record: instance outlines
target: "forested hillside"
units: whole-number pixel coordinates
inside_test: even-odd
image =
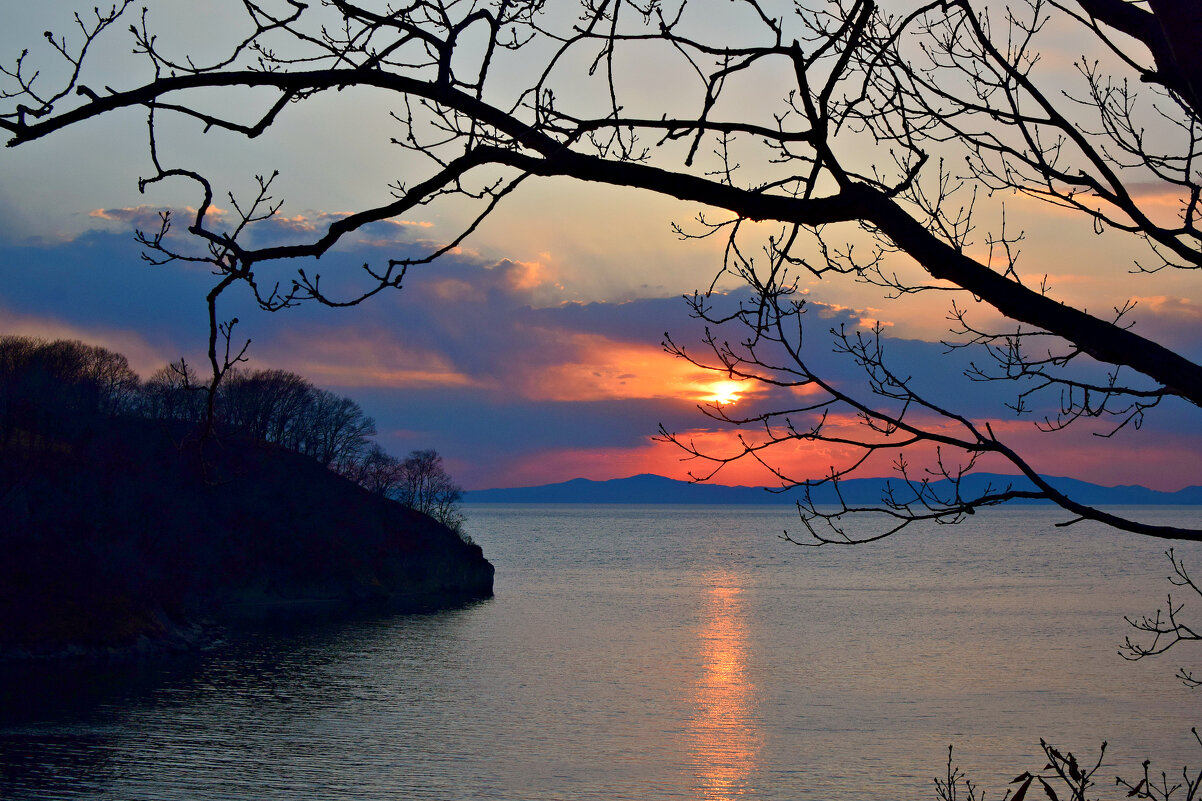
[[[217,425],[204,437],[197,414],[199,391],[182,361],[141,383],[123,356],[83,343],[0,338],[0,608],[0,656],[143,650],[196,644],[198,621],[257,608],[308,602],[377,603],[390,608],[436,605],[491,595],[492,567],[461,532],[454,504],[459,494],[433,452],[418,452],[403,461],[387,456],[370,439],[375,425],[353,401],[315,388],[301,377],[274,370],[235,375],[219,399]],[[416,508],[424,504],[451,527]]]

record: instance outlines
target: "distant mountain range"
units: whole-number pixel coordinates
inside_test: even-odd
[[[765,504],[778,503],[798,497],[796,491],[782,494],[755,487],[696,484],[648,474],[598,482],[581,478],[541,486],[468,491],[463,499],[466,503],[679,504]],[[1191,486],[1176,492],[1163,492],[1136,485],[1108,487],[1068,478],[1046,477],[1051,484],[1078,501],[1092,505],[1202,505],[1202,486]],[[896,478],[847,479],[839,484],[842,496],[848,504],[867,504],[879,502],[887,482],[898,483]],[[962,492],[975,492],[988,485],[995,489],[1034,489],[1026,477],[982,473],[969,476],[963,481]],[[833,488],[825,486],[812,492],[817,503],[835,503]]]

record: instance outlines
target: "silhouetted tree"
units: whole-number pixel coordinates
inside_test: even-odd
[[[156,372],[143,388],[144,403],[148,416],[203,423],[211,411],[213,421],[223,428],[253,439],[275,443],[313,458],[324,466],[349,476],[355,476],[371,446],[370,439],[376,432],[374,420],[365,414],[355,401],[315,387],[302,376],[282,370],[243,371],[232,367],[224,372],[211,405],[207,402],[213,385],[199,378],[182,358]]]
[[[400,465],[399,476],[389,494],[400,503],[430,516],[447,526],[458,531],[462,528],[463,518],[456,505],[463,496],[463,490],[452,479],[445,469],[440,455],[434,450],[415,450]]]
[[[147,66],[144,77],[93,74],[87,67],[90,47],[122,19],[132,0],[79,17],[75,37],[46,36],[54,57],[67,60],[69,78],[49,87],[26,52],[9,65],[0,122],[15,147],[124,108],[147,111],[152,169],[141,186],[172,180],[191,182],[198,194],[187,226],[199,249],[172,242],[169,213],[157,230],[138,232],[151,261],[207,261],[219,277],[208,297],[213,387],[234,358],[216,312],[217,298],[235,283],[247,286],[264,309],[281,309],[306,299],[347,306],[400,283],[407,266],[431,261],[455,248],[518,186],[542,176],[558,176],[648,190],[710,208],[683,236],[726,239],[724,271],[744,279],[752,295],[741,311],[718,316],[704,295],[694,300],[694,313],[714,325],[735,324],[733,337],[714,332],[706,359],[669,343],[671,350],[734,377],[801,391],[807,402],[741,416],[724,407],[710,410],[719,420],[760,431],[741,453],[693,455],[714,460],[701,479],[735,458],[753,458],[773,467],[773,449],[802,440],[856,447],[860,454],[822,476],[777,475],[785,487],[837,483],[875,453],[896,453],[901,489],[871,507],[822,512],[807,501],[800,506],[817,542],[860,542],[839,521],[846,515],[873,511],[886,517],[882,536],[915,520],[953,521],[976,509],[1018,498],[1052,499],[1075,516],[1158,537],[1200,539],[1199,529],[1157,525],[1083,504],[1052,486],[991,425],[956,412],[953,400],[925,397],[888,358],[879,336],[834,331],[836,347],[863,372],[859,387],[829,379],[811,357],[799,277],[843,278],[877,286],[887,295],[953,291],[953,345],[981,352],[968,375],[978,381],[1012,382],[1016,410],[1053,408],[1041,424],[1052,431],[1100,420],[1104,433],[1133,428],[1165,400],[1202,404],[1202,364],[1134,330],[1132,304],[1122,297],[1113,314],[1083,310],[1017,269],[1022,238],[988,198],[1020,194],[1084,216],[1097,228],[1144,243],[1140,271],[1202,268],[1199,82],[1202,25],[1195,0],[1153,0],[1147,6],[1116,0],[1028,0],[1014,4],[936,0],[897,13],[870,0],[788,4],[759,0],[722,5],[722,24],[711,24],[712,4],[585,0],[576,10],[540,0],[461,3],[427,0],[377,10],[344,0],[315,4],[246,0],[243,28],[230,24],[226,52],[207,60],[164,49],[146,11],[128,29]],[[200,170],[166,163],[158,146],[166,116],[249,138],[286,121],[290,106],[348,86],[376,93],[394,105],[391,141],[407,156],[389,201],[343,216],[307,241],[255,246],[244,233],[280,210],[268,175],[218,223],[213,219],[215,188]],[[424,254],[365,269],[372,287],[356,297],[335,297],[304,269],[288,281],[270,277],[272,262],[299,256],[319,257],[352,230],[447,199],[478,203],[479,213],[463,230]],[[1075,28],[1097,53],[1076,62],[1076,83],[1041,65],[1043,41]],[[1003,486],[970,493],[962,480],[983,456],[1006,461],[1036,486],[1030,491]],[[661,96],[647,90],[646,63],[680,83]],[[923,445],[939,451],[934,465],[911,469],[902,454]],[[1006,320],[988,327],[966,312],[976,298]],[[1166,220],[1152,209],[1164,194],[1177,199],[1177,219]],[[259,92],[224,104],[209,99],[249,88]],[[951,491],[934,492],[930,479],[950,479]],[[860,428],[832,426],[851,415]]]
[[[364,415],[359,405],[349,398],[338,396],[325,390],[313,389],[283,443],[304,454],[312,457],[328,468],[353,462],[368,446],[367,440],[376,434],[374,419]]]
[[[142,390],[142,401],[145,415],[153,419],[175,420],[197,423],[204,418],[206,406],[206,384],[182,358],[155,372],[145,383]]]
[[[17,429],[19,420],[29,413],[23,407],[26,402],[23,392],[23,375],[39,342],[31,338],[8,335],[0,338],[0,445],[7,445]]]
[[[371,492],[388,497],[404,505],[428,515],[458,532],[466,539],[463,529],[464,518],[458,506],[463,494],[462,488],[456,484],[444,467],[442,457],[433,449],[412,451],[404,460],[397,459],[384,451],[377,443],[371,443],[359,458],[337,469],[341,474],[355,481]]]
[[[74,439],[89,431],[97,419],[133,412],[140,382],[123,355],[75,340],[50,341],[18,336],[0,336],[0,445],[5,445],[18,430],[41,437]]]
[[[463,518],[456,507],[464,492],[446,472],[440,455],[434,450],[413,451],[402,461],[388,454],[370,438],[376,434],[375,423],[353,400],[316,387],[299,375],[281,370],[233,370],[225,375],[214,406],[215,420],[223,428],[254,439],[275,443],[305,455],[376,494],[383,495],[430,516],[461,533]],[[148,417],[197,423],[204,420],[206,388],[183,359],[157,371],[143,388],[142,408]]]
[[[343,474],[355,481],[372,493],[390,497],[395,495],[395,491],[403,477],[402,461],[388,454],[379,444],[373,442],[368,447],[361,459]]]
[[[254,438],[284,444],[289,440],[289,429],[300,424],[308,404],[313,402],[314,387],[307,379],[287,371],[273,369],[250,371],[234,371],[227,375],[219,389],[219,416],[224,423]]]

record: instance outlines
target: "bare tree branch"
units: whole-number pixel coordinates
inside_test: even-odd
[[[991,224],[991,195],[1017,194],[1077,213],[1096,227],[1139,242],[1147,255],[1135,271],[1202,269],[1199,83],[1202,21],[1191,0],[1153,0],[1147,7],[1114,0],[1029,0],[1003,7],[957,0],[931,1],[898,15],[870,0],[839,0],[781,8],[755,0],[737,5],[744,26],[714,32],[698,3],[583,2],[574,17],[541,0],[483,0],[473,4],[427,0],[382,9],[339,0],[319,5],[243,1],[244,20],[207,63],[163,48],[146,11],[128,30],[148,73],[121,86],[88,71],[87,53],[128,12],[129,2],[75,20],[83,41],[46,36],[52,57],[71,67],[58,86],[45,90],[26,50],[0,74],[0,123],[12,149],[125,109],[147,109],[152,172],[140,185],[181,180],[200,194],[188,232],[201,249],[181,246],[165,212],[158,231],[137,234],[150,260],[207,262],[218,279],[209,295],[212,386],[241,357],[217,311],[218,298],[235,286],[247,286],[263,309],[281,310],[306,300],[347,307],[399,285],[410,265],[434,261],[465,241],[520,186],[548,176],[640,189],[704,206],[696,227],[677,226],[683,238],[728,237],[720,274],[734,274],[752,288],[753,303],[731,314],[694,299],[693,313],[711,324],[743,327],[733,346],[715,334],[705,343],[713,358],[695,362],[743,379],[818,393],[806,405],[742,416],[725,407],[708,410],[721,423],[749,428],[741,454],[713,456],[664,431],[708,468],[696,474],[702,480],[739,457],[762,463],[785,488],[837,484],[876,454],[890,453],[899,482],[878,506],[820,513],[807,494],[802,515],[818,541],[862,541],[838,521],[872,511],[887,518],[886,534],[917,520],[955,521],[977,509],[1021,498],[1048,498],[1075,516],[1154,536],[1197,539],[1199,531],[1152,525],[1078,503],[1049,484],[987,424],[917,390],[903,368],[886,361],[883,337],[833,332],[835,348],[861,371],[863,391],[853,391],[819,370],[803,334],[796,275],[860,281],[891,297],[938,290],[981,300],[1007,320],[1001,329],[976,325],[954,301],[949,349],[979,352],[966,373],[974,381],[1013,382],[1012,410],[1037,415],[1048,433],[1105,420],[1104,436],[1127,435],[1172,397],[1202,407],[1202,364],[1133,329],[1133,303],[1119,297],[1112,316],[1080,308],[1045,285],[1024,282],[1018,264],[1028,238],[1001,213]],[[393,201],[353,211],[305,240],[255,247],[248,233],[282,209],[266,171],[249,196],[227,191],[237,217],[233,230],[215,227],[213,182],[197,168],[161,163],[157,141],[163,115],[250,139],[287,124],[289,107],[354,86],[391,105],[398,149],[421,162],[391,187]],[[474,206],[468,222],[423,254],[363,267],[369,286],[346,298],[325,289],[316,270],[270,281],[258,274],[274,261],[322,256],[362,227],[443,200]],[[1077,58],[1074,84],[1040,70],[1045,31],[1052,23],[1074,25],[1098,42],[1098,52]],[[831,443],[860,454],[822,476],[788,474],[773,458],[773,446],[800,440]],[[686,75],[665,114],[641,98],[635,54],[652,50]],[[967,477],[981,458],[1002,459],[1036,488],[968,490]],[[1180,202],[1175,221],[1158,214],[1141,188],[1151,183]],[[780,224],[758,251],[748,243],[756,221]],[[256,106],[200,102],[250,90]],[[916,470],[906,452],[935,448],[938,457]],[[777,77],[784,96],[774,97],[757,85],[765,74]],[[528,78],[516,85],[507,71],[519,62]],[[858,431],[836,421],[851,414]],[[669,351],[694,359],[669,339]]]

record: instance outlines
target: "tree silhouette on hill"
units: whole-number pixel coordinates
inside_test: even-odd
[[[234,368],[225,375],[212,406],[215,423],[222,433],[275,444],[306,457],[374,492],[430,516],[462,534],[462,517],[456,506],[463,493],[447,473],[436,450],[415,451],[403,460],[389,455],[371,439],[376,433],[375,423],[354,400],[316,387],[302,376],[278,369],[246,370]],[[209,388],[183,359],[163,367],[142,384],[123,355],[75,340],[46,341],[30,337],[0,336],[0,450],[16,444],[35,449],[83,440],[108,418],[131,417],[198,425],[206,421]]]

